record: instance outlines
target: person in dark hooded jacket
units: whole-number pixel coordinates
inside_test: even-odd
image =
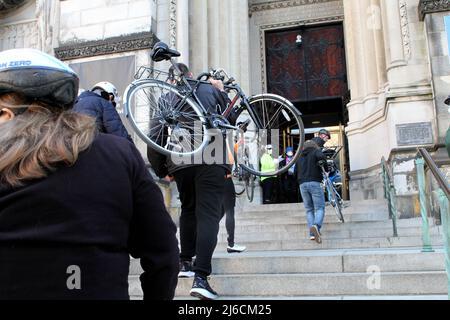
[[[91,91],[85,91],[80,94],[75,103],[73,111],[95,117],[98,130],[103,133],[110,134],[125,138],[132,142],[132,139],[124,126],[118,113],[115,108],[115,100],[118,95],[117,90],[113,84],[104,81],[96,84]]]
[[[181,204],[180,227],[180,270],[179,277],[194,277],[193,285],[189,295],[203,299],[213,300],[219,296],[210,286],[207,279],[212,271],[212,256],[216,246],[219,229],[219,224],[222,217],[222,206],[225,188],[226,177],[231,171],[231,166],[218,156],[214,164],[206,164],[204,161],[178,164],[174,163],[171,157],[163,155],[148,147],[147,152],[148,159],[156,175],[161,178],[175,181],[179,192]],[[210,84],[202,83],[197,87],[196,94],[203,106],[210,112],[215,112],[219,106],[221,111],[225,110],[228,99],[221,80],[209,79]],[[192,80],[192,74],[186,64],[178,63],[176,68],[188,78]],[[175,78],[176,69],[173,65],[169,70],[169,83],[176,83]]]
[[[319,165],[320,160],[326,162],[326,158],[320,149],[320,147],[313,141],[305,141],[304,149],[299,159],[296,164],[296,174],[297,180],[300,185],[300,190],[306,211],[308,227],[310,231],[310,239],[320,243],[321,243],[321,235],[320,231],[322,226],[325,212],[325,201],[324,192],[321,185],[323,178],[322,171]]]

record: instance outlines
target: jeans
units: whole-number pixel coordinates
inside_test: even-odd
[[[309,230],[313,225],[317,225],[319,232],[322,226],[324,218],[325,212],[325,199],[323,190],[320,182],[305,182],[300,185],[300,190],[304,203],[306,211],[308,228]]]

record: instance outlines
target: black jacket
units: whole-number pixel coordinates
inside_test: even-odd
[[[131,137],[124,126],[119,115],[114,107],[111,103],[92,91],[85,91],[78,97],[74,106],[73,111],[89,115],[96,119],[97,126],[100,132],[111,134],[125,138],[132,142]]]
[[[12,188],[0,184],[0,299],[129,299],[128,282],[130,255],[139,258],[144,271],[140,277],[145,299],[172,299],[177,282],[179,253],[175,225],[166,210],[161,192],[151,177],[138,150],[128,141],[111,135],[99,134],[89,149],[81,153],[77,162],[72,167],[61,167],[46,178],[28,182],[24,187]],[[81,290],[69,290],[67,284],[74,273],[69,266],[76,266],[80,269]]]
[[[201,83],[196,90],[197,97],[208,112],[215,114],[218,112],[223,113],[230,101],[226,93],[221,91],[209,84]],[[158,152],[147,146],[147,157],[155,173],[158,177],[162,178],[177,171],[185,168],[204,164],[204,162],[200,163],[195,162],[198,157],[191,157],[189,164],[176,164],[168,157]],[[225,168],[227,171],[231,171],[231,165],[226,164],[227,157],[226,148],[225,150],[226,145],[222,144],[224,148],[223,153],[224,157],[220,159],[218,164]]]
[[[322,171],[318,163],[320,161],[325,161],[325,168],[327,171],[326,162],[326,158],[315,142],[311,141],[307,141],[300,157],[296,164],[296,168],[295,170],[298,183],[300,184],[308,182],[321,182],[323,179]]]

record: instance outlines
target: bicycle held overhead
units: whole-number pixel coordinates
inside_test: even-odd
[[[181,56],[178,51],[170,49],[163,43],[156,43],[150,57],[154,62],[169,61],[175,71],[174,79],[168,81],[170,75],[166,72],[150,67],[141,67],[135,75],[135,79],[127,88],[124,95],[124,108],[126,117],[137,134],[148,146],[161,153],[176,159],[196,159],[200,155],[206,158],[212,140],[222,141],[230,152],[235,155],[231,161],[252,174],[259,176],[273,176],[286,172],[295,161],[282,166],[277,166],[273,172],[261,172],[259,161],[266,145],[272,144],[275,151],[280,149],[280,145],[288,138],[294,150],[294,160],[299,158],[304,141],[304,128],[300,113],[291,102],[280,96],[272,94],[260,94],[247,97],[235,79],[221,68],[200,74],[196,79],[187,78],[177,67],[174,58]],[[231,101],[225,110],[207,110],[195,94],[199,84],[208,83],[209,78],[223,81],[225,90],[229,95]],[[241,141],[237,153],[232,152],[234,141]],[[248,157],[243,156],[247,147]]]

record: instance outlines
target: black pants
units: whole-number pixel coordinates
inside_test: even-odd
[[[295,177],[291,175],[286,175],[282,177],[281,190],[281,192],[283,196],[283,202],[288,203],[297,203],[298,201],[298,191],[299,187],[297,181]]]
[[[179,191],[181,204],[180,227],[180,243],[181,247],[180,260],[190,260],[196,255],[196,261],[194,267],[194,271],[200,275],[207,276],[211,273],[212,269],[211,264],[212,256],[216,246],[220,220],[222,215],[222,205],[226,171],[223,167],[212,165],[201,165],[184,169],[174,173],[174,177]]]
[[[262,181],[263,200],[263,204],[273,203],[274,197],[274,186],[276,182],[276,178],[271,177]]]
[[[227,237],[228,246],[233,247],[234,245],[235,223],[235,209],[236,197],[234,184],[231,178],[227,178],[225,182],[225,187],[223,201],[223,209],[222,218],[225,214],[225,224],[227,232],[228,238]]]

